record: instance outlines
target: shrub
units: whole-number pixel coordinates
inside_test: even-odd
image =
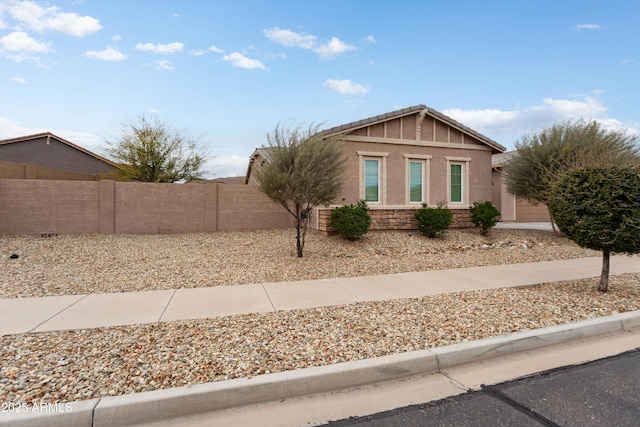
[[[344,238],[348,240],[356,240],[368,232],[371,222],[371,218],[368,212],[368,208],[365,201],[361,200],[355,205],[347,205],[333,209],[330,218],[330,225],[335,230]]]
[[[414,214],[420,233],[431,238],[434,238],[444,233],[452,225],[453,219],[453,213],[440,202],[436,208],[429,208],[424,202],[421,208],[417,210]]]
[[[484,202],[474,202],[473,206],[470,209],[472,223],[477,227],[481,227],[481,234],[484,235],[488,234],[490,228],[496,225],[497,221],[496,219],[500,214],[496,207],[489,200]]]

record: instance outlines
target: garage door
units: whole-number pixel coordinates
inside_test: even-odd
[[[524,199],[516,199],[516,213],[515,217],[517,222],[550,222],[550,218],[547,206],[541,203],[537,204],[533,204]]]

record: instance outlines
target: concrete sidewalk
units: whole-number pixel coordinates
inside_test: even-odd
[[[0,335],[128,325],[274,311],[309,308],[360,302],[427,296],[442,293],[530,285],[547,282],[595,277],[600,275],[601,258],[594,257],[560,261],[479,267],[459,269],[405,273],[367,277],[341,278],[292,282],[137,292],[10,299],[0,299]],[[612,256],[611,261],[611,274],[640,272],[640,257]]]

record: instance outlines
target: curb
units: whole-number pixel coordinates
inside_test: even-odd
[[[116,427],[155,422],[235,407],[367,385],[387,381],[439,372],[453,366],[547,346],[576,339],[629,330],[640,327],[640,310],[605,317],[446,346],[361,360],[257,376],[176,388],[167,389],[67,403],[50,404],[47,408],[34,406],[26,408],[25,412],[5,412],[0,415],[0,427],[46,426],[51,427],[96,427],[109,426]]]

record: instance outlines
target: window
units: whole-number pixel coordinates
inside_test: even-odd
[[[450,166],[450,201],[453,203],[462,203],[463,201],[462,168],[462,164],[451,163]]]
[[[447,190],[448,202],[452,205],[459,205],[459,207],[464,207],[469,205],[469,196],[468,192],[469,186],[469,164],[472,158],[452,157],[446,156],[448,173],[447,178]]]
[[[364,159],[364,179],[365,195],[364,200],[367,202],[380,202],[380,195],[379,191],[380,187],[380,175],[379,160],[373,159]]]
[[[421,203],[423,200],[423,162],[410,161],[409,164],[409,201],[412,203]]]
[[[359,158],[359,198],[370,203],[379,203],[382,205],[386,205],[386,159],[390,153],[362,151],[356,151]]]
[[[405,162],[405,205],[426,203],[429,204],[430,194],[430,184],[429,180],[431,155],[413,154],[404,154]]]

